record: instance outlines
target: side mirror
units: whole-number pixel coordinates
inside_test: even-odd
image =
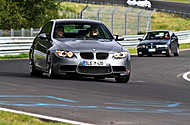
[[[49,38],[47,34],[43,33],[41,34],[39,34],[38,38],[43,39],[48,39]]]
[[[142,38],[138,38],[139,41],[143,41],[143,39]]]
[[[115,37],[115,41],[123,41],[125,39],[123,37],[119,37],[119,35],[114,35]]]

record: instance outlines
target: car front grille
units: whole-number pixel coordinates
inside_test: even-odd
[[[100,60],[104,59],[107,59],[109,55],[109,53],[96,53],[96,59],[102,59]]]
[[[81,52],[80,54],[81,58],[86,59],[94,59],[94,54],[91,52]]]
[[[90,52],[81,52],[80,55],[82,59],[94,59],[94,58],[102,60],[105,59],[107,59],[109,55],[109,53],[105,53],[99,52],[101,53],[95,53],[97,54]],[[96,57],[95,58],[95,56],[96,56]]]
[[[106,74],[111,73],[111,67],[104,67],[90,66],[79,66],[78,68],[78,72],[81,73],[97,74]]]
[[[147,45],[147,48],[156,48],[156,45]]]

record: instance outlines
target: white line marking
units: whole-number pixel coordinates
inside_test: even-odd
[[[184,79],[190,82],[190,78],[188,78],[188,75],[190,75],[190,71],[188,72],[183,75],[183,77]]]
[[[30,113],[19,111],[14,110],[5,108],[1,108],[0,106],[0,109],[1,111],[10,112],[14,113],[27,115],[35,117],[42,119],[51,120],[52,121],[63,122],[72,124],[77,125],[93,125],[95,124],[91,124],[80,122],[70,120],[57,118],[55,117],[46,116],[37,114]]]

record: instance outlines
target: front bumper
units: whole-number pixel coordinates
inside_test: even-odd
[[[55,74],[64,75],[71,74],[75,74],[87,76],[104,76],[109,77],[122,76],[126,76],[130,74],[131,70],[130,56],[129,54],[126,58],[118,59],[113,58],[112,54],[109,55],[107,59],[100,60],[94,59],[83,59],[81,58],[79,53],[75,53],[75,56],[72,58],[59,57],[55,55],[53,55],[53,67]],[[95,65],[89,66],[84,65],[83,61],[92,61],[103,62],[106,64],[99,66]]]
[[[159,54],[164,54],[164,55],[168,54],[168,48],[164,47],[159,47],[161,48],[138,48],[137,51],[138,55],[145,55],[154,54],[152,55],[156,54],[154,55]]]

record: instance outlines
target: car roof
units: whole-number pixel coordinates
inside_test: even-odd
[[[151,32],[172,32],[169,30],[154,30],[152,31],[148,31]]]
[[[99,23],[99,24],[103,22],[95,20],[85,19],[54,19],[56,20],[52,20],[50,21],[61,22],[78,22],[91,23]]]
[[[151,32],[168,32],[171,36],[173,32],[169,30],[155,30],[151,31],[148,31]],[[148,33],[148,32],[147,32],[147,33]]]

